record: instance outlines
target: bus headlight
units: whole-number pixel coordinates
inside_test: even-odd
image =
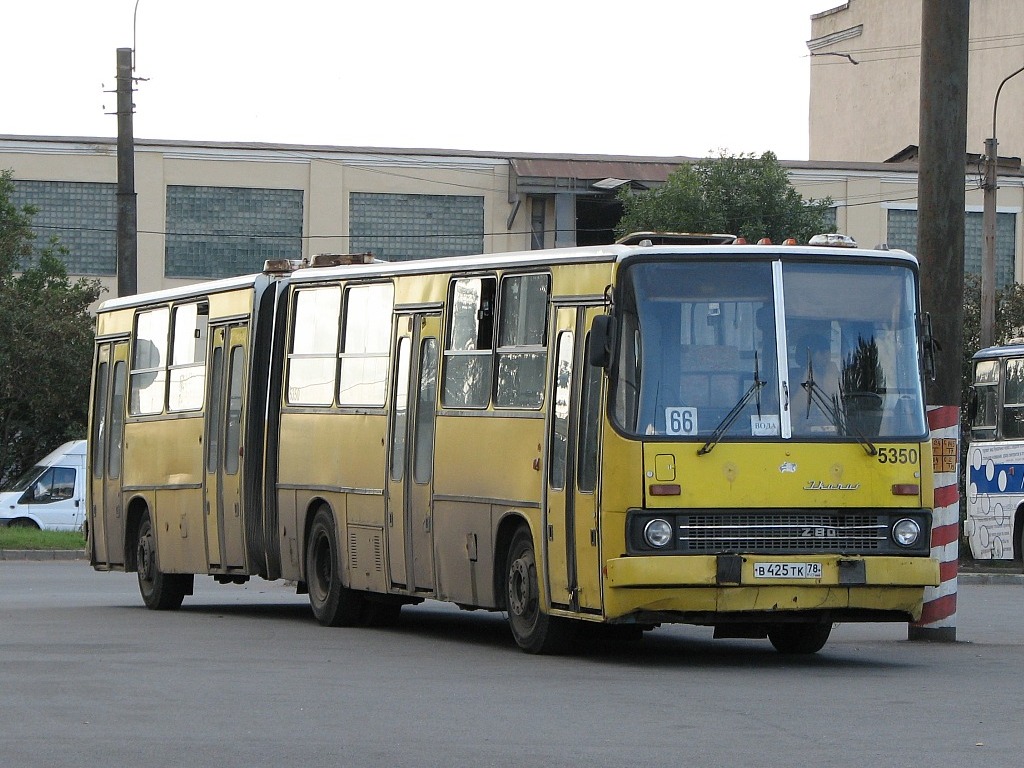
[[[902,518],[893,525],[892,534],[894,541],[899,545],[903,547],[910,547],[917,543],[921,533],[921,528],[918,522],[909,518]]]
[[[673,531],[672,526],[668,521],[659,518],[649,521],[645,526],[643,530],[643,537],[645,542],[652,548],[662,548],[668,545],[672,540]]]

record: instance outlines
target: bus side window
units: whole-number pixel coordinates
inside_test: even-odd
[[[172,411],[195,410],[202,408],[205,391],[207,332],[209,310],[207,302],[181,304],[173,308],[171,355],[170,359],[168,409]]]
[[[998,376],[999,366],[998,360],[981,360],[975,364],[974,386],[972,394],[972,408],[974,412],[971,418],[971,430],[972,438],[978,440],[991,440],[995,438],[997,419]]]
[[[314,405],[331,405],[334,401],[340,321],[341,289],[336,286],[297,290],[294,302],[294,317],[287,375],[287,402],[291,404]]]
[[[546,274],[505,276],[501,284],[501,302],[499,308],[499,339],[496,353],[497,365],[495,407],[538,408],[542,405],[546,359],[546,325],[550,277]]]
[[[1006,360],[1005,370],[1002,427],[1002,438],[1015,439],[1024,437],[1024,358],[1015,358]]]
[[[338,403],[344,405],[382,406],[385,402],[394,289],[391,283],[352,286],[346,291],[338,393]]]
[[[490,392],[496,280],[492,277],[483,278],[476,277],[453,280],[448,308],[448,325],[444,355],[444,378],[443,405],[447,407],[468,407],[483,408],[487,406]]]
[[[137,316],[130,379],[130,411],[132,415],[158,414],[162,412],[164,407],[169,321],[169,308],[162,307],[154,310],[140,312]]]

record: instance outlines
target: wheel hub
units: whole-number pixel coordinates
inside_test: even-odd
[[[148,535],[140,538],[139,540],[137,558],[137,568],[139,576],[146,580],[152,580],[153,576],[153,565],[154,559],[153,552],[152,537]]]
[[[526,614],[532,598],[529,574],[529,565],[520,557],[512,563],[509,578],[509,608],[512,613],[519,616]]]

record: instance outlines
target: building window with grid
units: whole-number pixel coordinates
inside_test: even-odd
[[[388,261],[399,261],[481,253],[483,249],[484,221],[484,198],[479,196],[370,193],[352,192],[349,199],[350,249],[353,253],[371,252],[378,258]]]
[[[32,229],[36,236],[35,247],[39,249],[47,247],[52,237],[56,236],[68,253],[60,255],[69,273],[75,275],[116,275],[116,238],[117,216],[116,183],[15,180],[11,202],[19,208],[30,204],[38,210],[32,219]]]
[[[833,205],[823,211],[823,224],[825,233],[835,233],[838,231],[837,216],[837,207]]]
[[[1012,283],[1014,279],[1016,213],[996,213],[996,288],[1002,288]],[[917,209],[889,209],[887,220],[887,244],[892,248],[899,248],[917,254]],[[978,211],[968,211],[965,215],[965,273],[980,275],[983,244],[983,213]]]
[[[260,271],[268,259],[300,259],[302,254],[303,190],[168,185],[166,192],[166,224],[165,275],[169,277],[194,278],[221,278]]]

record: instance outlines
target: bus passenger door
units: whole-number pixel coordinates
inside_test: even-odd
[[[124,564],[124,514],[121,490],[121,475],[124,439],[124,423],[126,408],[128,341],[101,344],[97,351],[96,379],[94,393],[92,434],[89,447],[92,478],[90,498],[90,538],[93,549],[92,556],[97,563]]]
[[[388,555],[392,586],[412,592],[431,593],[435,591],[432,504],[433,443],[438,371],[440,315],[415,313],[399,315],[396,324],[394,379],[392,389],[389,459],[388,500]]]
[[[553,328],[554,356],[548,423],[546,516],[549,586],[552,605],[579,611],[598,613],[602,607],[599,571],[596,485],[596,468],[597,430],[599,425],[600,371],[587,366],[584,354],[587,338],[585,331],[600,308],[559,307],[555,311]]]
[[[208,559],[211,567],[240,568],[245,566],[245,551],[243,521],[241,513],[241,464],[244,448],[242,444],[246,361],[248,335],[247,326],[235,324],[216,327],[211,334],[210,378],[208,383],[207,424],[205,442],[205,504]]]

